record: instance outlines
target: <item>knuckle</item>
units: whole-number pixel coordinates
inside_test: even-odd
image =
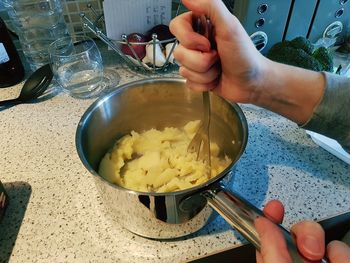
[[[210,53],[206,53],[202,55],[202,59],[200,60],[201,62],[201,67],[200,67],[202,71],[206,72],[207,71],[211,68],[212,68],[214,61],[214,60],[211,54]]]
[[[176,33],[176,23],[177,19],[176,21],[177,18],[176,17],[170,21],[169,25],[169,29],[172,34]]]
[[[265,259],[267,258],[269,253],[268,254],[268,250],[263,247],[262,247],[260,251],[261,256],[264,260]]]
[[[182,67],[179,68],[179,73],[182,77],[186,78],[187,76],[186,72],[187,72],[186,68]]]
[[[181,49],[182,49],[181,45],[179,45],[174,49],[173,54],[175,59],[181,63],[183,59],[183,53]]]

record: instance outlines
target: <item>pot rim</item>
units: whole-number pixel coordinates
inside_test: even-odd
[[[235,103],[230,102],[222,98],[225,101],[230,104],[230,106],[234,108],[238,115],[243,127],[243,131],[242,144],[236,158],[232,161],[228,167],[216,176],[205,182],[197,186],[179,191],[171,192],[164,192],[160,193],[154,192],[144,192],[127,189],[108,181],[98,174],[91,166],[84,155],[81,143],[83,127],[94,111],[102,104],[111,97],[130,87],[140,84],[145,84],[159,81],[180,82],[185,83],[185,79],[178,77],[152,77],[125,83],[121,85],[115,90],[108,93],[94,101],[85,111],[78,124],[76,131],[75,142],[78,155],[85,168],[93,175],[95,179],[101,180],[105,183],[109,184],[111,187],[136,195],[159,196],[163,196],[189,194],[199,192],[222,179],[225,176],[233,169],[235,165],[242,155],[246,147],[248,138],[248,126],[246,118],[241,108]]]

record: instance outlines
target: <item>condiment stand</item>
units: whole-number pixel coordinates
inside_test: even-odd
[[[85,13],[81,13],[80,15],[83,21],[83,26],[91,31],[92,33],[106,44],[107,44],[109,48],[115,51],[126,63],[131,69],[145,74],[149,73],[153,74],[155,73],[166,72],[169,68],[174,66],[177,67],[176,63],[172,61],[172,54],[178,42],[175,38],[164,40],[160,40],[157,38],[157,34],[152,34],[152,40],[149,42],[139,43],[128,41],[126,34],[121,35],[122,40],[112,40],[106,36],[106,34],[102,31],[98,25],[104,22],[104,17],[102,14],[98,14],[91,4],[87,4],[87,8],[91,10],[95,17],[94,21],[88,17],[87,17]],[[135,45],[145,45],[143,46],[152,45],[153,49],[151,63],[144,63],[140,57],[137,54],[133,46]],[[167,55],[166,55],[164,64],[161,66],[156,66],[157,54],[158,46],[169,44],[172,43],[172,45]],[[127,55],[122,52],[121,47],[123,45],[127,45],[130,49],[132,51],[133,57]],[[181,5],[179,3],[176,13],[177,16]]]

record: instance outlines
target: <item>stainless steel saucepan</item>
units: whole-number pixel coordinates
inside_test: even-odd
[[[234,175],[234,166],[244,152],[248,135],[247,122],[241,108],[236,104],[232,104],[211,93],[211,113],[210,140],[217,143],[221,150],[221,154],[230,157],[232,162],[224,171],[204,184],[182,191],[167,193],[152,193],[131,191],[108,182],[97,173],[100,161],[107,151],[112,147],[116,140],[133,130],[140,132],[153,128],[162,129],[166,127],[181,127],[190,121],[202,118],[202,94],[185,88],[185,80],[176,78],[154,78],[129,83],[121,86],[116,90],[95,101],[86,111],[78,125],[76,136],[76,145],[81,161],[94,177],[104,203],[111,216],[120,224],[133,233],[149,238],[160,239],[169,239],[184,236],[201,229],[213,216],[213,208],[221,215],[249,241],[259,249],[260,243],[254,224],[255,218],[262,215],[261,211],[236,194],[225,189],[225,185],[229,185]],[[299,257],[297,250],[288,232],[283,228],[294,262],[306,262]]]

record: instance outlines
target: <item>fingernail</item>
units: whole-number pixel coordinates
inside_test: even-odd
[[[322,253],[322,247],[321,243],[318,239],[313,236],[308,235],[306,236],[305,236],[303,241],[304,247],[305,250],[309,253],[313,255],[317,255],[321,253]]]

